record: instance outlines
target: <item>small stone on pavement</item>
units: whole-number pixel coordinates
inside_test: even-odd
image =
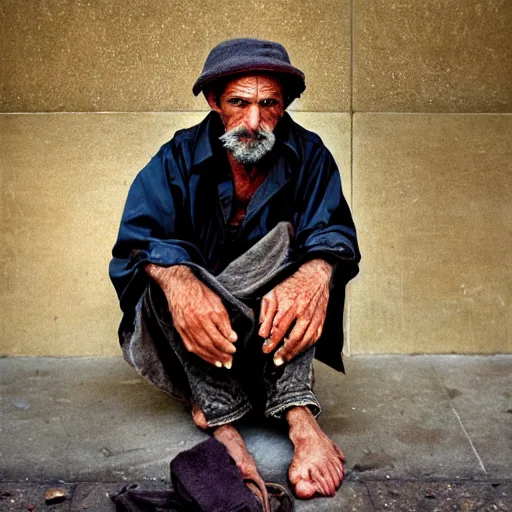
[[[45,493],[45,501],[47,505],[50,505],[60,503],[66,500],[67,496],[65,490],[58,488],[48,488]]]

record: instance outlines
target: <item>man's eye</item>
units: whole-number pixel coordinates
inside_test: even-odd
[[[242,98],[231,98],[228,100],[228,104],[229,103],[236,106],[243,106],[247,103],[246,101],[241,99]]]
[[[278,105],[278,101],[275,99],[271,99],[273,98],[269,99],[262,100],[261,104],[266,107],[270,107]]]

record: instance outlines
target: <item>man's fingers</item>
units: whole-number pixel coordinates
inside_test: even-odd
[[[264,319],[266,316],[268,308],[268,303],[269,299],[265,296],[264,296],[261,301],[260,308],[259,320],[259,324],[262,324]]]
[[[318,341],[322,334],[325,321],[326,313],[323,309],[316,310],[311,322],[310,326],[311,332],[311,337],[314,342]],[[308,332],[304,335],[307,336]]]
[[[285,361],[284,355],[285,353],[284,346],[279,349],[276,352],[273,357],[273,361],[275,366],[279,366],[283,365]]]
[[[278,350],[274,356],[274,362],[278,366],[291,359],[300,351],[300,345],[308,328],[310,323],[309,319],[302,318],[297,321],[290,334],[284,341],[284,345]]]
[[[274,354],[274,364],[278,366],[292,359],[315,343],[319,338],[322,332],[325,316],[321,310],[316,310],[312,319],[304,318],[298,320],[289,337],[285,338],[284,345]]]
[[[280,312],[276,313],[270,335],[265,341],[263,345],[263,352],[267,354],[272,352],[281,341],[295,319],[295,309],[293,306],[284,313]]]
[[[306,348],[305,340],[303,339],[300,340],[292,346],[289,345],[288,339],[285,338],[284,345],[277,350],[273,357],[273,361],[276,366],[280,366],[286,362],[292,359]]]
[[[260,313],[260,320],[261,324],[258,335],[263,338],[268,338],[272,327],[277,310],[277,302],[274,291],[270,291],[262,300],[262,313],[264,310],[264,314]]]
[[[278,317],[276,316],[275,325],[272,329],[271,334],[269,339],[268,337],[263,345],[263,352],[267,354],[271,353],[281,341],[285,335],[288,331],[292,323],[295,319],[296,311],[295,313],[295,308],[290,308],[285,314],[280,316],[280,320],[276,321]]]
[[[202,323],[209,323],[209,319],[213,322],[225,339],[232,343],[236,342],[237,338],[237,334],[232,328],[230,319],[227,311],[221,299],[215,293],[208,289],[208,294],[210,295],[209,299],[211,310],[209,314],[203,319]]]
[[[193,343],[192,343],[188,334],[185,330],[175,326],[176,329],[187,351],[191,352],[193,347]]]
[[[288,331],[291,325],[296,317],[296,307],[297,306],[293,305],[283,312],[279,311],[275,316],[270,335],[271,340],[276,344],[280,342]]]
[[[302,338],[293,343],[285,343],[283,347],[283,352],[281,356],[285,361],[289,361],[302,352],[306,350],[314,344],[319,338],[318,334],[319,328],[322,323],[322,316],[315,314]]]
[[[238,338],[236,332],[232,328],[228,313],[222,304],[222,309],[219,313],[213,320],[218,330],[225,339],[232,343],[236,342]]]
[[[235,346],[224,338],[213,323],[204,325],[202,330],[198,335],[197,339],[200,349],[204,350],[215,362],[219,362],[224,365],[232,360],[233,355],[236,350]]]
[[[266,338],[264,342],[262,348],[263,352],[266,354],[270,353],[274,350],[277,345],[277,342],[272,341],[270,338]]]
[[[236,351],[235,345],[224,336],[218,327],[215,322],[211,322],[204,325],[203,326],[204,331],[210,340],[212,345],[217,349],[222,352],[229,355],[235,353]]]
[[[211,337],[209,332],[203,327],[202,329],[194,330],[194,332],[184,329],[180,333],[181,336],[186,349],[190,352],[200,357],[206,361],[219,367],[232,361],[232,355],[224,350],[219,349],[215,344]],[[213,323],[212,325],[216,332],[219,339],[223,340],[234,348],[235,347],[224,339],[217,330]]]
[[[287,346],[291,348],[297,344],[304,336],[311,322],[311,318],[307,318],[303,316],[303,317],[299,318],[295,324],[289,336],[287,336],[287,343],[286,341]]]
[[[207,362],[213,365],[216,365],[217,359],[212,355],[201,347],[196,341],[196,340],[192,338],[184,332],[180,334],[181,338],[186,349],[190,352],[196,355]],[[221,367],[222,365],[221,361],[220,363]]]

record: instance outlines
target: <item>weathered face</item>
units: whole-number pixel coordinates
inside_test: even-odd
[[[273,131],[278,122],[284,114],[284,102],[281,82],[271,77],[263,75],[255,75],[235,79],[229,82],[220,98],[217,108],[227,131],[242,126],[252,133],[260,130]]]
[[[211,107],[219,113],[224,124],[226,132],[221,138],[225,148],[229,150],[238,161],[245,164],[254,164],[273,148],[275,141],[273,131],[284,113],[284,97],[281,82],[271,77],[263,75],[255,75],[235,79],[228,83],[217,104],[212,94],[208,95],[208,101]]]

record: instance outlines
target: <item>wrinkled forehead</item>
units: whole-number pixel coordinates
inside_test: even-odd
[[[223,95],[256,96],[276,97],[283,98],[283,86],[280,80],[272,76],[263,74],[252,74],[235,78],[227,83]]]

